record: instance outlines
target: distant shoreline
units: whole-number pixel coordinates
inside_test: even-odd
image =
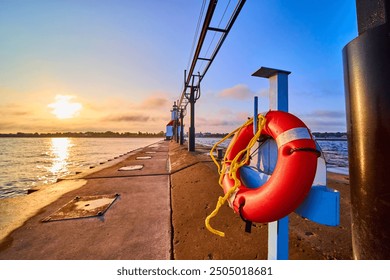
[[[158,133],[140,132],[135,133],[129,132],[125,132],[121,133],[117,132],[105,131],[107,132],[67,132],[45,133],[25,133],[21,132],[15,133],[0,133],[0,138],[65,138],[63,137],[72,138],[161,138],[165,138],[165,134],[162,130]],[[322,133],[314,132],[313,135],[317,138],[314,138],[318,141],[347,141],[347,137],[346,133]],[[195,137],[198,138],[223,138],[228,134],[220,133],[197,133]]]
[[[349,139],[345,138],[315,138],[316,141],[346,141]]]
[[[19,132],[15,134],[11,133],[7,134],[0,134],[0,138],[65,138],[63,137],[70,138],[161,138],[165,138],[165,132],[153,133],[143,132],[133,133],[127,132],[123,133],[113,132],[108,131],[109,132],[71,132],[59,133],[61,132],[55,133],[23,133]]]

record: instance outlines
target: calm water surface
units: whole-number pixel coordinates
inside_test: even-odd
[[[98,164],[130,151],[155,143],[162,139],[157,138],[0,138],[0,198],[9,197],[26,194],[27,190],[35,186],[53,183],[59,178],[85,170],[90,167]]]
[[[135,149],[155,143],[161,140],[157,138],[0,138],[0,198],[3,198],[26,194],[27,190],[33,187],[52,183],[56,182],[58,178],[86,170],[93,166]],[[324,153],[328,170],[339,173],[348,174],[348,156],[347,141],[333,141],[317,140]],[[219,138],[196,138],[196,142],[210,147],[220,140]]]
[[[327,169],[330,171],[342,174],[348,174],[349,163],[348,160],[348,142],[345,140],[327,141],[329,140],[317,140],[317,142],[321,148],[325,157],[327,164]],[[196,142],[200,144],[206,145],[211,147],[218,141],[222,139],[218,138],[196,138]],[[227,147],[229,141],[226,141],[220,146]]]

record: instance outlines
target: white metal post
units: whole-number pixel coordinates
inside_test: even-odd
[[[254,76],[268,78],[270,83],[269,94],[269,106],[270,110],[276,110],[288,112],[288,76],[291,72],[270,68],[262,67],[251,76]],[[279,260],[288,259],[288,216],[287,216],[279,220],[268,224],[268,260]],[[262,161],[262,167],[266,169],[265,172],[272,173],[277,157],[277,147],[275,141],[268,141],[267,146],[262,149],[262,154],[258,156],[258,159]],[[260,161],[258,165],[260,165]]]

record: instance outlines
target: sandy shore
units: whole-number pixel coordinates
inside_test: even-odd
[[[188,153],[185,146],[180,146],[172,142],[170,146],[170,158],[172,165],[171,185],[172,189],[173,243],[174,259],[267,259],[267,244],[268,228],[267,224],[253,224],[251,233],[245,233],[245,223],[227,205],[223,206],[217,216],[210,221],[213,227],[226,233],[226,237],[222,238],[211,233],[204,227],[204,218],[214,210],[218,197],[224,194],[218,183],[218,174],[215,166],[208,154],[208,149],[198,148],[196,152]],[[349,180],[348,176],[334,173],[328,173],[328,187],[338,190],[340,194],[340,225],[336,227],[325,226],[303,219],[294,213],[289,215],[290,224],[289,239],[289,259],[301,260],[352,259],[352,251],[350,221],[350,211]]]

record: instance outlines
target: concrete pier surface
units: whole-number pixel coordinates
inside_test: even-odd
[[[224,238],[212,234],[204,227],[204,220],[214,209],[219,196],[224,195],[218,183],[218,175],[216,167],[208,155],[209,149],[204,147],[197,147],[196,152],[188,152],[186,146],[181,146],[172,141],[161,141],[154,144],[134,151],[115,160],[76,176],[67,178],[55,184],[43,187],[39,190],[28,195],[0,200],[0,259],[61,260],[65,259],[78,260],[143,260],[224,259],[267,259],[267,224],[253,224],[251,233],[244,232],[245,222],[226,205],[220,209],[220,213],[210,221],[213,227],[226,233]],[[341,259],[352,259],[349,188],[348,176],[328,173],[328,186],[341,192],[341,222],[339,227],[326,227],[303,219],[294,213],[290,214],[290,259],[306,260]],[[112,195],[118,195],[105,212],[91,217],[42,222],[70,201],[84,197]],[[142,165],[142,170],[119,171],[120,167]]]

